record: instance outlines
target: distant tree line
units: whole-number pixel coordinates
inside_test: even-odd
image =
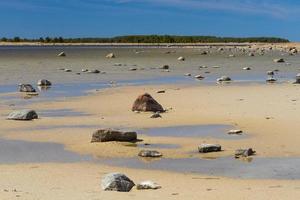
[[[254,43],[258,42],[263,43],[285,43],[290,41],[282,38],[272,37],[244,37],[246,38],[238,37],[226,37],[204,36],[184,36],[162,35],[130,35],[128,36],[120,36],[109,38],[73,38],[51,37],[42,37],[38,39],[29,39],[17,37],[11,38],[4,38],[6,37],[1,38],[1,42],[30,42],[53,43],[227,43],[231,42],[240,43],[246,43],[244,42]]]

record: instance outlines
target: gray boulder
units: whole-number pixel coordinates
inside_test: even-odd
[[[17,110],[19,111],[14,111],[9,114],[7,118],[9,120],[29,120],[38,119],[38,117],[37,113],[33,110]]]
[[[132,142],[137,140],[137,133],[132,131],[123,131],[108,129],[101,129],[99,130],[98,130],[93,133],[91,142],[106,142],[113,141],[128,142]]]
[[[256,152],[251,148],[247,148],[249,149],[237,149],[235,152],[235,158],[246,157],[254,155]]]
[[[161,187],[160,185],[152,181],[144,181],[136,185],[137,190],[146,190],[150,189],[154,190],[162,188]]]
[[[221,145],[217,144],[202,144],[198,147],[199,153],[203,153],[216,152],[221,151]]]
[[[164,112],[164,110],[163,108],[150,94],[146,93],[144,94],[139,96],[135,101],[132,107],[132,111],[152,112]]]
[[[154,158],[161,157],[162,155],[161,153],[155,150],[141,150],[138,155],[138,156],[143,157],[150,157]]]
[[[51,86],[52,84],[49,80],[43,79],[42,79],[38,81],[37,84],[39,86]]]
[[[105,175],[101,182],[102,188],[105,191],[112,191],[125,192],[129,192],[135,185],[135,183],[125,175],[120,173],[112,173]]]
[[[28,84],[19,84],[19,91],[22,92],[36,92],[36,91],[33,87],[32,85]]]

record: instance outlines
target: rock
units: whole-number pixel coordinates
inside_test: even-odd
[[[235,152],[235,158],[246,157],[254,155],[256,152],[252,150],[254,149],[251,148],[247,148],[249,149],[237,149]]]
[[[239,135],[243,133],[243,131],[241,130],[232,130],[228,131],[228,134],[231,135]]]
[[[7,118],[9,120],[29,120],[38,119],[38,117],[37,113],[33,110],[17,110],[19,111],[14,111],[9,114]]]
[[[219,66],[212,66],[212,68],[219,69],[221,67]]]
[[[100,73],[100,71],[96,69],[95,70],[91,70],[87,72],[89,73],[93,73],[96,74]]]
[[[206,66],[199,66],[199,70],[202,69],[209,68]]]
[[[185,76],[191,76],[191,74],[190,73],[186,73]]]
[[[72,72],[72,70],[70,69],[64,69],[64,72]]]
[[[224,48],[220,47],[217,51],[224,51]]]
[[[282,58],[278,58],[280,59],[274,59],[273,61],[276,63],[284,63],[286,61]]]
[[[295,80],[294,84],[300,84],[300,74],[297,74],[296,77],[296,82]]]
[[[176,60],[181,61],[185,61],[185,58],[184,57],[180,57]]]
[[[132,111],[152,112],[164,112],[164,110],[163,108],[150,94],[146,93],[144,94],[139,96],[135,101],[132,107]]]
[[[274,71],[267,71],[267,75],[272,76],[274,76]]]
[[[130,68],[129,71],[136,71],[138,69],[136,68]]]
[[[207,55],[209,53],[206,51],[204,51],[199,54],[201,55]]]
[[[116,57],[114,53],[110,53],[106,55],[106,58],[115,58]]]
[[[152,181],[144,181],[136,185],[137,190],[141,190],[154,189],[152,190],[160,189],[161,187],[160,185]]]
[[[58,57],[65,57],[66,56],[65,52],[62,52],[58,54]]]
[[[251,68],[249,67],[244,67],[243,70],[251,70]]]
[[[272,77],[268,77],[270,78],[267,78],[266,82],[273,83],[277,81],[278,80]]]
[[[227,82],[231,81],[231,78],[227,76],[222,76],[222,77],[217,79],[218,82]]]
[[[122,63],[116,63],[112,66],[122,66]]]
[[[205,77],[200,75],[197,75],[193,77],[199,80],[201,80],[205,78]]]
[[[169,65],[163,65],[163,66],[159,68],[161,69],[168,70],[169,69]]]
[[[154,113],[153,116],[152,114],[150,118],[161,118],[162,117],[159,112],[158,113]]]
[[[158,93],[165,93],[165,90],[160,90],[158,91],[156,92]]]
[[[42,79],[38,81],[37,84],[39,86],[51,86],[52,84],[49,80],[43,79]]]
[[[112,173],[105,175],[101,182],[102,188],[105,191],[112,191],[125,192],[129,192],[135,185],[135,183],[125,175],[120,173]]]
[[[91,142],[93,143],[96,142],[108,142],[113,141],[128,142],[132,142],[137,140],[137,133],[133,131],[123,131],[108,129],[101,129],[99,130],[98,130],[93,133]]]
[[[37,91],[33,88],[33,86],[29,84],[28,84],[19,84],[19,92],[33,92],[33,93]]]
[[[150,157],[154,158],[161,157],[162,155],[161,153],[155,150],[141,150],[138,155],[138,156],[143,157]]]
[[[252,53],[247,54],[251,57],[256,56],[254,55],[256,54]]]
[[[202,144],[198,147],[199,153],[203,153],[216,152],[221,151],[221,145],[217,144]]]
[[[232,58],[236,56],[234,54],[230,54],[228,57]]]
[[[83,69],[80,71],[84,72],[88,72],[90,70],[87,69]]]

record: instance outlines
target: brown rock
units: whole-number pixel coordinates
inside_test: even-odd
[[[139,96],[135,101],[132,107],[132,111],[152,112],[164,112],[164,110],[163,108],[150,94],[146,93],[144,94]]]
[[[137,133],[132,131],[123,131],[108,129],[102,129],[95,131],[93,134],[91,142],[107,142],[112,141],[129,142],[136,141],[137,139]]]

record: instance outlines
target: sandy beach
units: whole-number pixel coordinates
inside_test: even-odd
[[[126,84],[115,87],[104,87],[97,85],[79,88],[86,91],[67,96],[68,87],[62,93],[51,96],[41,96],[64,86],[54,87],[47,91],[41,91],[39,96],[24,99],[24,95],[9,89],[1,93],[0,143],[3,147],[0,180],[0,194],[3,199],[132,199],[197,199],[201,196],[207,199],[297,199],[300,194],[300,183],[297,174],[300,151],[298,146],[300,137],[297,131],[300,127],[298,115],[299,109],[298,104],[300,100],[299,86],[294,84],[288,78],[280,83],[269,84],[257,81],[237,82],[218,84],[209,82],[200,84],[194,80],[176,83],[160,82],[153,84],[139,81],[139,84]],[[145,180],[153,180],[163,187],[157,190],[139,191],[134,188],[128,193],[122,193],[102,191],[100,183],[104,175],[113,172],[123,172],[136,183]],[[92,133],[101,128],[109,128],[137,131],[140,142],[136,143],[122,142],[91,143]],[[150,119],[151,113],[137,113],[131,111],[133,103],[138,96],[145,93],[151,94],[167,111],[161,114],[162,118]],[[26,108],[36,110],[40,118],[29,122],[5,120],[10,111]],[[155,161],[136,159],[139,151],[147,148],[159,150],[164,157]],[[250,159],[244,160],[234,159],[234,151],[240,148],[252,148],[258,153]],[[198,146],[203,143],[222,144],[222,151],[205,154],[198,153]],[[226,133],[231,129],[240,129],[244,133],[239,136],[231,136]],[[183,70],[178,65],[171,76],[182,74]],[[206,125],[212,130],[204,129],[203,135],[197,135],[197,129],[202,130]],[[286,67],[296,71],[292,62],[292,66],[277,66],[284,71]],[[171,135],[183,126],[181,135]],[[274,169],[271,165],[280,161],[280,168]],[[225,68],[215,72],[210,66],[212,73],[224,73]],[[170,135],[165,134],[167,128],[171,128]],[[190,131],[195,129],[196,135],[189,135]],[[190,165],[185,168],[184,163],[190,161]],[[269,173],[265,173],[269,168],[263,166],[271,166]],[[161,80],[169,76],[162,74]],[[145,74],[158,72],[144,71]],[[157,135],[151,132],[158,129]],[[56,75],[58,80],[64,77]],[[233,70],[242,71],[240,67]],[[164,93],[157,93],[163,89]],[[187,71],[194,68],[186,68]],[[50,73],[61,73],[56,71]],[[18,151],[24,153],[19,155]]]

